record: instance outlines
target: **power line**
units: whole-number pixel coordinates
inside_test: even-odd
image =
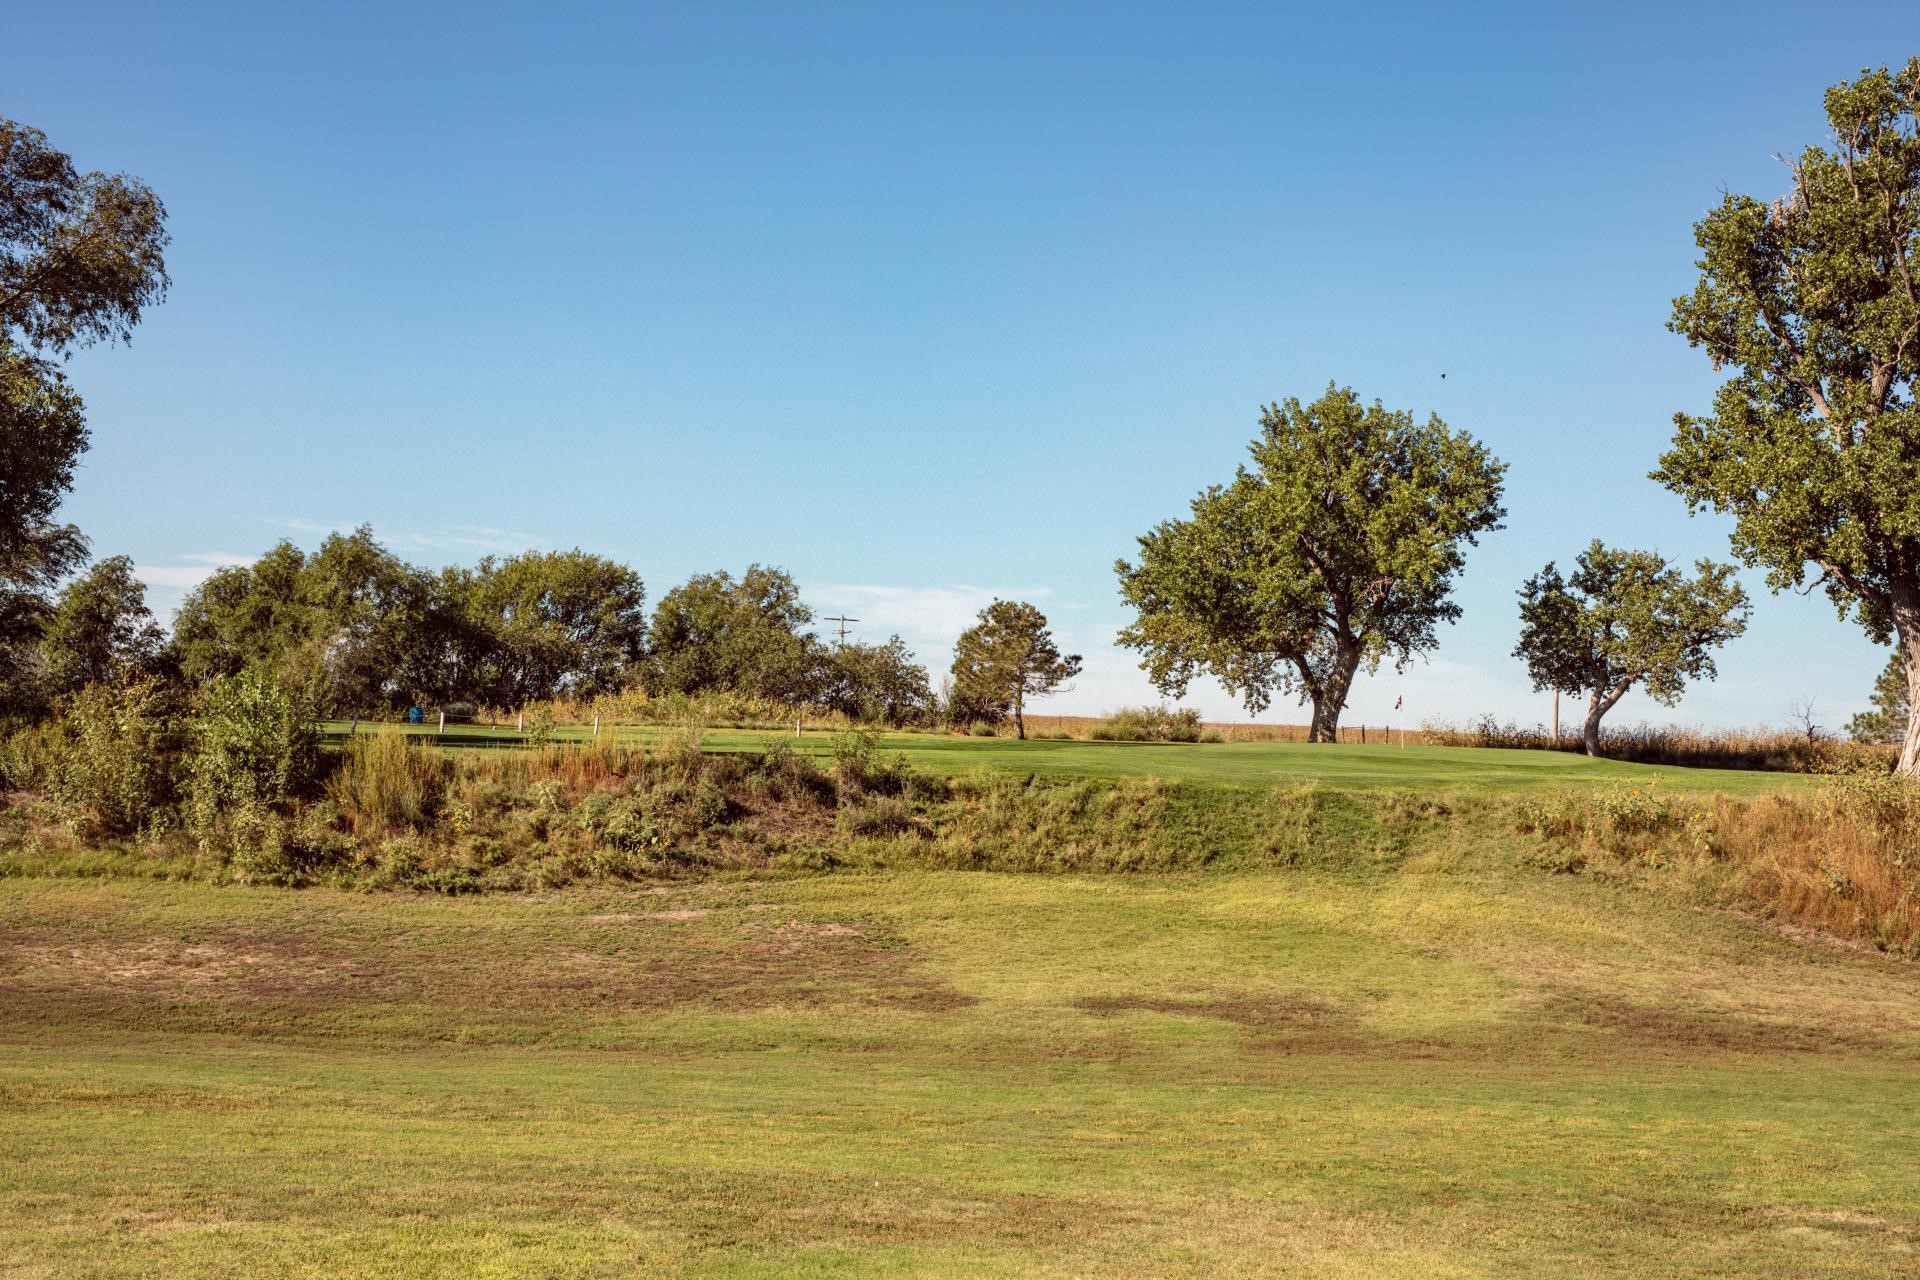
[[[838,642],[842,647],[845,643],[848,624],[860,621],[861,619],[843,616],[830,616],[823,620],[838,624],[837,632]]]

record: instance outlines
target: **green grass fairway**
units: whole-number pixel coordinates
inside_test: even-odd
[[[1893,1277],[1920,1272],[1920,973],[1909,963],[1786,939],[1731,916],[1681,910],[1580,877],[1440,867],[1418,858],[1391,872],[1071,877],[895,872],[468,900],[26,878],[0,882],[0,1275],[26,1277],[1174,1276]],[[1285,760],[1292,753],[1225,751],[1222,759]]]
[[[1348,788],[1418,788],[1461,792],[1563,787],[1609,782],[1658,780],[1658,785],[1678,791],[1743,795],[1809,783],[1806,775],[1633,765],[1562,752],[1473,748],[1287,743],[1170,744],[983,738],[921,733],[891,733],[880,736],[879,748],[884,754],[901,753],[915,766],[950,776],[983,767],[1009,772],[1068,777],[1157,777],[1173,780],[1261,786],[1317,781]],[[721,729],[703,734],[703,749],[718,751],[760,750],[777,740],[818,756],[832,753],[833,734],[815,729],[798,738],[775,731]],[[406,731],[456,749],[517,748],[525,741],[514,730],[465,725],[438,736],[431,727]],[[665,740],[670,731],[648,727],[620,726],[617,741],[652,744]],[[324,728],[329,744],[344,742],[348,722],[329,722]],[[558,742],[585,742],[588,730],[571,726],[556,733]]]

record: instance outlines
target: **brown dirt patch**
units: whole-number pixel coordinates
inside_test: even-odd
[[[80,1024],[234,1030],[265,1034],[299,1034],[360,1010],[407,1008],[407,1021],[431,1036],[436,1025],[458,1030],[471,1022],[522,1026],[696,1007],[730,1009],[867,1007],[940,1014],[976,1002],[925,970],[910,948],[870,924],[776,919],[755,913],[739,929],[703,927],[717,912],[691,908],[631,914],[624,927],[608,915],[593,921],[425,930],[342,928],[312,918],[285,922],[284,932],[197,927],[191,937],[107,936],[97,927],[41,928],[26,936],[0,934],[0,1024]]]
[[[1619,1039],[1637,1047],[1764,1053],[1812,1053],[1885,1049],[1889,1042],[1874,1036],[1826,1027],[1762,1019],[1728,1011],[1637,1003],[1611,994],[1563,989],[1550,996],[1546,1008],[1549,1015],[1615,1034]]]
[[[1338,1006],[1322,1000],[1291,996],[1274,997],[1208,995],[1175,997],[1097,996],[1074,1000],[1074,1006],[1097,1016],[1139,1011],[1217,1019],[1258,1031],[1271,1032],[1350,1021],[1350,1016]]]
[[[1254,1034],[1247,1047],[1256,1052],[1286,1055],[1311,1054],[1354,1056],[1426,1056],[1438,1047],[1396,1040],[1364,1030],[1350,1008],[1318,998],[1295,995],[1255,995],[1244,993],[1211,993],[1189,996],[1095,996],[1074,1000],[1074,1006],[1099,1017],[1135,1012],[1147,1012],[1212,1019],[1236,1025]]]

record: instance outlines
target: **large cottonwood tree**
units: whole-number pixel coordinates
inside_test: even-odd
[[[1311,742],[1333,741],[1356,673],[1389,658],[1399,667],[1437,643],[1436,629],[1461,613],[1449,596],[1467,546],[1501,525],[1504,465],[1469,434],[1449,428],[1437,415],[1419,424],[1411,413],[1363,403],[1351,389],[1332,386],[1311,405],[1292,399],[1265,408],[1251,456],[1230,484],[1209,487],[1193,501],[1189,519],[1165,521],[1139,539],[1139,563],[1117,562],[1122,596],[1138,613],[1118,639],[1145,654],[1141,664],[1161,693],[1177,699],[1197,674],[1211,674],[1254,714],[1266,709],[1276,691],[1312,703]]]
[[[1683,497],[1693,511],[1708,508],[1733,516],[1732,549],[1744,563],[1765,568],[1772,589],[1822,587],[1843,616],[1854,616],[1877,642],[1896,641],[1910,692],[1899,770],[1920,774],[1920,439],[1915,379],[1920,347],[1920,57],[1895,72],[1883,68],[1829,89],[1824,100],[1833,146],[1807,148],[1791,163],[1789,192],[1770,203],[1732,193],[1695,226],[1701,276],[1692,294],[1676,299],[1670,327],[1734,375],[1719,389],[1710,415],[1676,415],[1676,436],[1654,476]]]

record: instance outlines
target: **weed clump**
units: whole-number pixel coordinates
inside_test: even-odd
[[[1191,708],[1171,708],[1163,706],[1145,706],[1120,709],[1100,719],[1089,729],[1089,737],[1095,740],[1192,743],[1203,740],[1203,730],[1199,710]]]

